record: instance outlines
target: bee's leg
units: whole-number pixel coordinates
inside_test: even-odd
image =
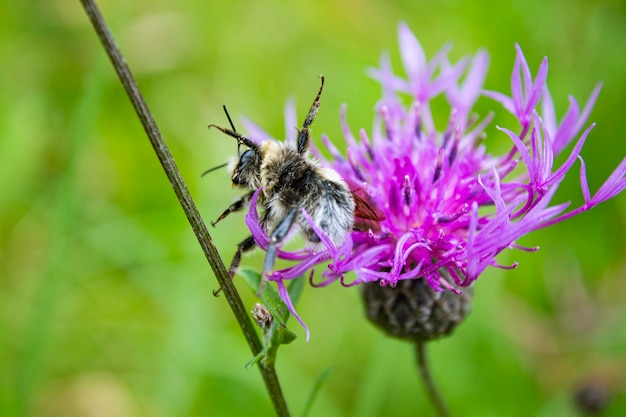
[[[280,220],[280,221],[269,237],[270,241],[264,261],[262,274],[257,296],[260,297],[264,290],[267,280],[267,273],[273,269],[275,263],[277,252],[277,247],[276,245],[282,241],[288,233],[292,226],[295,220],[297,212],[297,207],[292,207],[284,218]]]
[[[211,226],[215,227],[218,222],[219,222],[229,215],[230,213],[238,211],[245,207],[252,197],[255,191],[251,191],[240,199],[235,202],[228,207],[216,220],[211,222]]]
[[[251,235],[238,244],[237,249],[230,264],[229,269],[229,275],[232,280],[240,264],[241,260],[242,254],[251,251],[255,246],[255,242],[253,236]]]
[[[297,146],[297,150],[299,154],[304,154],[308,148],[310,139],[309,127],[315,119],[320,105],[320,99],[322,92],[324,84],[324,77],[320,75],[321,81],[321,85],[316,97],[303,123],[302,129],[298,129]]]
[[[253,236],[249,236],[238,244],[237,248],[229,267],[229,276],[231,280],[232,280],[240,264],[241,260],[242,254],[251,250],[255,247],[255,242]],[[222,289],[221,287],[213,291],[213,295],[217,297]]]

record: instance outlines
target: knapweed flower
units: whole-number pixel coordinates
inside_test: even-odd
[[[369,72],[382,85],[382,97],[377,105],[372,134],[362,129],[355,135],[348,126],[345,107],[339,112],[347,149],[345,157],[324,135],[322,141],[331,158],[326,160],[316,148],[311,151],[323,164],[336,170],[347,182],[358,184],[384,214],[379,230],[353,231],[339,248],[310,222],[326,248],[321,251],[279,252],[279,257],[298,262],[294,266],[271,273],[267,278],[277,283],[281,295],[295,315],[285,287],[285,281],[301,276],[318,264],[329,263],[318,280],[310,273],[312,286],[323,286],[338,280],[345,286],[377,281],[383,286],[394,286],[401,280],[422,279],[436,291],[459,291],[473,283],[488,266],[510,268],[497,264],[496,255],[508,248],[535,250],[518,246],[515,242],[528,233],[562,221],[591,208],[623,191],[626,186],[626,157],[592,197],[588,188],[584,163],[579,154],[593,126],[585,124],[601,88],[596,87],[582,110],[574,98],[570,98],[569,109],[558,122],[547,86],[548,62],[544,59],[534,77],[518,45],[512,76],[510,94],[483,90],[489,57],[483,50],[452,65],[447,58],[448,47],[443,49],[428,61],[417,39],[405,24],[399,26],[400,52],[407,76],[401,77],[393,73],[388,55],[383,55],[379,67]],[[482,143],[493,114],[479,118],[471,112],[475,102],[482,97],[497,101],[494,111],[506,109],[519,123],[508,128],[500,127],[490,132],[511,146],[503,155],[491,155]],[[569,211],[569,202],[553,204],[553,197],[563,179],[578,160],[580,165],[580,183],[585,204]],[[259,246],[266,249],[268,238],[259,223],[256,207],[257,192],[245,220]],[[450,104],[449,119],[445,125],[437,126],[431,111],[431,101],[441,96]],[[287,106],[287,141],[295,140],[296,119],[292,104]],[[259,141],[271,138],[254,124],[247,123],[251,137]],[[555,158],[564,151],[567,156],[562,164],[555,166]]]

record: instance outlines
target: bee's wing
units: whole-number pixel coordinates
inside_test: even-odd
[[[350,182],[348,184],[355,203],[354,220],[354,230],[363,231],[367,231],[370,229],[376,233],[380,232],[380,222],[386,219],[385,215],[370,195],[361,187],[357,184]]]

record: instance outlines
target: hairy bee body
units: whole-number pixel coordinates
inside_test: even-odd
[[[280,221],[294,208],[296,209],[293,232],[300,231],[305,240],[314,244],[319,243],[320,239],[302,214],[303,208],[312,219],[316,226],[320,229],[338,246],[342,244],[347,233],[352,230],[354,219],[354,210],[355,204],[348,186],[334,170],[321,167],[317,161],[309,157],[307,152],[300,154],[295,147],[285,143],[268,140],[260,145],[261,162],[258,177],[249,182],[254,185],[259,184],[262,188],[262,202],[265,206],[266,220],[265,230],[269,235]]]
[[[280,142],[270,139],[259,143],[237,133],[231,121],[232,130],[214,125],[209,125],[236,139],[239,146],[243,145],[248,148],[232,161],[229,168],[233,185],[248,190],[247,194],[227,208],[216,221],[212,222],[213,226],[231,213],[242,209],[247,206],[257,189],[262,188],[257,204],[262,205],[264,210],[260,222],[269,239],[259,293],[263,291],[266,274],[272,270],[277,256],[277,248],[288,238],[299,232],[312,249],[321,249],[321,239],[304,215],[303,210],[307,213],[315,227],[327,236],[337,248],[345,241],[346,237],[353,229],[362,230],[364,226],[368,227],[374,223],[363,223],[362,219],[379,220],[383,218],[368,204],[368,199],[361,196],[362,192],[352,190],[335,170],[323,167],[309,154],[310,134],[309,127],[316,117],[325,77],[321,77],[321,86],[298,134],[295,142]],[[253,249],[256,244],[253,236],[249,236],[238,245],[229,270],[231,277],[235,274],[243,253]],[[361,219],[355,226],[355,218]]]

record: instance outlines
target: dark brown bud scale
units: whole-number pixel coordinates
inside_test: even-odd
[[[422,279],[400,280],[395,287],[387,286],[382,286],[377,282],[362,284],[362,298],[364,303],[366,316],[370,321],[390,336],[417,342],[424,342],[449,335],[456,326],[464,320],[470,310],[473,293],[472,288],[464,288],[463,293],[459,295],[450,291],[436,292]]]

